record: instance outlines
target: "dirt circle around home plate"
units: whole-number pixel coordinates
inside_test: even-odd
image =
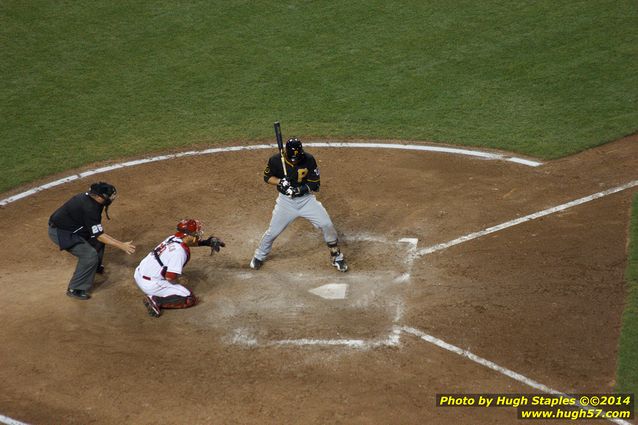
[[[267,159],[273,152],[266,149],[241,149],[140,164],[79,179],[38,192],[0,208],[1,262],[0,357],[0,414],[30,424],[334,423],[513,423],[516,409],[435,408],[436,393],[535,393],[535,389],[400,330],[417,329],[562,392],[613,391],[616,352],[625,292],[624,273],[631,198],[634,187],[432,252],[431,247],[638,179],[638,139],[635,135],[582,153],[535,167],[507,160],[508,154],[493,152],[499,159],[418,150],[318,145],[306,147],[318,160],[323,185],[317,195],[335,223],[351,270],[343,275],[330,266],[328,251],[319,232],[307,222],[297,219],[276,241],[272,255],[258,272],[247,266],[269,221],[277,192],[260,178]],[[119,195],[104,223],[107,234],[136,243],[137,252],[130,256],[107,247],[105,275],[97,277],[90,301],[82,302],[63,296],[76,259],[56,249],[46,236],[48,217],[60,204],[98,179],[116,185]],[[166,311],[158,320],[148,316],[131,275],[138,262],[185,217],[200,217],[208,232],[225,239],[227,247],[211,257],[206,248],[196,248],[182,278],[201,300],[193,309]]]

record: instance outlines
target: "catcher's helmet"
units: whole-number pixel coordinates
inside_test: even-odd
[[[304,156],[304,152],[301,140],[294,138],[290,138],[286,143],[285,150],[286,148],[286,156],[288,160],[295,164],[302,160]]]
[[[107,206],[115,199],[117,192],[116,188],[112,185],[108,183],[104,182],[93,183],[90,187],[89,192],[90,193],[101,197],[105,200],[103,204]]]
[[[177,234],[175,235],[180,236],[187,235],[196,237],[201,238],[203,234],[202,225],[200,221],[196,219],[183,219],[176,225]]]

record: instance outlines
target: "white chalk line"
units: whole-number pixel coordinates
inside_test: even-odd
[[[392,282],[399,284],[407,284],[410,280],[414,262],[417,257],[416,255],[418,243],[418,238],[402,238],[393,243],[400,245],[407,245],[406,257],[404,259],[404,264],[406,265],[407,271],[396,277]],[[370,242],[388,244],[389,242],[386,238],[368,234],[361,233],[347,236],[346,241]],[[397,302],[393,322],[398,323],[401,319],[405,310],[405,306],[402,299]]]
[[[404,326],[400,328],[400,331],[416,336],[421,339],[438,347],[456,354],[497,372],[525,385],[542,392],[558,396],[569,397],[566,393],[556,390],[516,372],[501,366],[493,362],[479,356],[467,350],[457,347],[431,335],[411,327]],[[625,425],[632,425],[628,422],[620,419],[607,419],[612,422]],[[588,410],[593,408],[577,404],[581,409]]]
[[[389,149],[410,150],[423,151],[454,154],[469,156],[492,160],[499,160],[512,162],[532,167],[537,167],[543,165],[543,163],[516,157],[495,153],[473,150],[457,148],[434,146],[413,145],[382,143],[356,142],[311,142],[306,145],[315,147],[344,148],[372,148]]]
[[[386,244],[407,245],[407,254],[404,260],[404,262],[408,268],[408,273],[402,274],[409,277],[413,264],[417,257],[418,238],[402,238],[396,241],[391,241],[383,236],[372,235],[367,233],[360,233],[356,234],[350,234],[343,237],[343,240],[351,242],[369,242]]]
[[[367,349],[385,346],[398,346],[400,342],[400,329],[395,326],[386,338],[365,340],[367,339],[329,338],[324,339],[318,338],[309,338],[285,339],[260,342],[253,336],[240,329],[235,330],[234,334],[230,340],[231,344],[250,347],[265,347],[288,346],[306,347],[319,346],[340,346],[355,349]]]
[[[388,347],[398,346],[400,342],[400,329],[395,325],[387,337],[375,340],[367,339],[329,338],[328,339],[312,338],[286,339],[260,342],[254,337],[248,333],[243,329],[235,329],[233,336],[229,338],[231,344],[254,347],[283,346],[340,346],[358,349],[367,349],[385,346]],[[409,280],[411,276],[409,271],[416,257],[415,254],[418,242],[418,238],[401,238],[396,241],[391,241],[384,237],[363,233],[346,236],[345,240],[351,241],[362,242],[382,243],[386,245],[391,243],[405,247],[407,256],[403,260],[409,272],[403,274],[394,280],[394,283],[404,284]],[[393,318],[395,324],[399,322],[403,315],[405,307],[401,299],[396,305],[396,309]]]
[[[480,231],[468,234],[444,243],[437,244],[417,251],[416,256],[421,256],[446,249],[453,246],[508,228],[513,226],[533,220],[558,212],[616,193],[638,186],[638,179],[628,183],[612,188],[563,204],[537,212],[494,226],[485,229]]]
[[[247,150],[270,149],[277,148],[277,144],[260,144],[262,145],[238,146],[213,148],[197,151],[190,151],[151,157],[119,163],[68,176],[42,185],[0,200],[0,207],[34,194],[78,179],[119,169],[155,162],[191,156],[198,156],[219,153]],[[474,150],[433,146],[411,145],[378,143],[308,142],[304,146],[317,147],[356,148],[370,148],[393,149],[436,152],[469,156],[492,160],[508,161],[528,166],[535,167],[542,165],[542,163],[495,153],[491,153]]]
[[[418,238],[403,238],[399,240],[399,243],[405,243],[409,244],[408,253],[406,257],[404,262],[408,265],[408,273],[406,273],[409,279],[413,268],[414,261],[417,259]]]
[[[400,328],[394,327],[391,333],[384,339],[373,340],[357,339],[313,339],[309,338],[293,339],[287,339],[272,341],[266,344],[266,346],[296,346],[300,347],[307,346],[341,346],[358,349],[368,349],[382,347],[394,347],[400,345]]]
[[[21,422],[6,416],[0,415],[0,423],[8,425],[28,425],[27,423]]]

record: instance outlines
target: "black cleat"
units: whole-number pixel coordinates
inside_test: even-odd
[[[332,265],[337,268],[338,271],[343,272],[347,272],[348,268],[348,267],[346,263],[344,255],[341,252],[337,255],[332,257]]]
[[[99,265],[98,267],[97,265],[96,273],[101,275],[105,273],[105,267],[103,265]]]
[[[91,297],[90,296],[85,290],[78,290],[68,289],[66,293],[67,296],[81,300],[87,300]]]
[[[160,317],[161,313],[160,307],[159,306],[155,301],[152,296],[147,296],[145,300],[143,302],[148,311],[148,314],[153,317]]]

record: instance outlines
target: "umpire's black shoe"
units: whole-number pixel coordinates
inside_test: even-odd
[[[263,261],[258,259],[255,257],[253,257],[250,263],[250,268],[256,270],[260,269],[263,264]]]
[[[81,300],[87,300],[91,297],[90,296],[85,290],[78,290],[68,289],[66,295],[67,293],[67,296]]]
[[[105,269],[104,265],[98,265],[96,269],[96,273],[101,275],[105,273]]]

